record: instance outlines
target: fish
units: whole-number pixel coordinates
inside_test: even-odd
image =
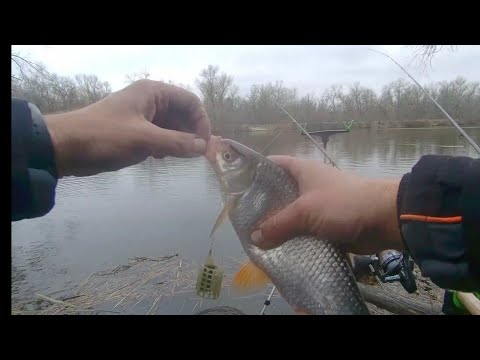
[[[212,233],[228,218],[241,243],[248,258],[232,279],[232,286],[239,291],[256,291],[273,283],[280,294],[298,315],[369,315],[369,310],[362,296],[345,253],[340,250],[334,243],[311,236],[297,236],[272,249],[264,250],[251,243],[251,232],[264,220],[293,202],[300,196],[298,184],[291,174],[268,158],[248,147],[233,140],[212,135],[207,147],[205,156],[214,171],[220,187],[224,207],[215,224]]]

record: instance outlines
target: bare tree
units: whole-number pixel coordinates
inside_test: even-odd
[[[94,75],[78,75],[74,78],[64,77],[48,71],[44,65],[28,59],[18,54],[12,54],[12,82],[11,84],[12,96],[27,100],[35,104],[43,113],[51,113],[70,110],[91,104],[108,95],[111,91],[110,85],[106,82],[102,82]]]
[[[280,81],[252,85],[248,94],[241,96],[239,88],[234,82],[233,77],[221,72],[218,66],[208,65],[196,80],[196,85],[214,125],[219,127],[228,125],[234,127],[242,123],[267,124],[287,123],[274,106],[275,101],[287,108],[290,113],[301,121],[312,125],[332,121],[340,126],[345,121],[354,120],[364,126],[372,126],[381,123],[388,126],[397,126],[422,125],[429,121],[441,119],[441,115],[430,99],[414,85],[402,80],[398,80],[385,85],[378,94],[373,90],[362,86],[357,81],[348,87],[336,84],[327,89],[317,98],[312,95],[298,96],[297,90],[286,86]],[[44,112],[66,111],[93,103],[108,95],[111,91],[110,85],[94,75],[80,74],[73,78],[61,76],[50,72],[43,65],[17,54],[12,54],[12,95],[32,101]],[[432,83],[425,86],[430,95],[460,122],[471,124],[480,124],[480,82],[473,82],[459,76],[455,80]],[[127,76],[130,81],[151,77],[147,71]],[[188,85],[178,84],[168,82],[192,91]],[[439,49],[430,49],[428,54],[437,54]]]
[[[39,64],[27,59],[25,56],[21,56],[19,52],[14,52],[11,54],[12,70],[12,76],[11,74],[12,79],[21,80],[21,78],[27,76],[29,70],[35,70],[40,74],[44,76],[45,72],[42,65]],[[20,77],[13,75],[14,71],[20,74]]]
[[[195,91],[194,90],[190,85],[186,84],[186,85],[182,83],[178,83],[171,80],[169,80],[168,83],[175,86],[180,87],[187,90],[191,92]]]
[[[200,79],[195,80],[198,87],[202,95],[205,105],[210,108],[213,114],[213,120],[216,121],[216,115],[215,110],[216,100],[215,102],[216,93],[215,95],[216,87],[217,75],[219,70],[218,66],[209,65],[206,69],[202,70],[200,74]]]
[[[100,100],[109,94],[111,90],[109,83],[100,81],[96,75],[89,75],[84,74],[75,76],[75,81],[76,81],[80,99],[84,104],[90,104],[96,102]]]
[[[410,48],[412,48],[414,56],[413,57],[414,60],[419,60],[421,66],[424,68],[428,65],[427,64],[431,66],[431,62],[435,55],[441,52],[445,45],[409,45]],[[457,50],[455,45],[449,45],[451,51]]]
[[[145,79],[149,79],[151,75],[150,72],[145,69],[138,73],[127,74],[125,82],[129,84],[130,84],[138,80]]]
[[[202,70],[200,74],[200,78],[196,80],[196,84],[201,93],[206,106],[211,112],[213,116],[213,121],[217,122],[219,113],[222,112],[225,100],[233,85],[233,78],[224,73],[220,73],[218,66],[209,65],[207,68]]]

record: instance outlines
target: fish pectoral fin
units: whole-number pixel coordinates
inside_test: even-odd
[[[247,261],[239,270],[234,276],[232,281],[232,285],[233,289],[237,291],[242,293],[254,291],[259,290],[267,286],[271,281],[269,277],[259,268],[251,261]]]
[[[228,197],[222,210],[218,216],[216,221],[212,229],[210,234],[210,238],[213,238],[212,237],[216,231],[225,221],[229,214],[231,210],[234,206],[238,197],[239,196],[233,195]]]

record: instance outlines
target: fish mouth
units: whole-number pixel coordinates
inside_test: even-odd
[[[207,147],[206,152],[204,156],[210,164],[214,171],[221,188],[222,197],[225,199],[228,195],[228,185],[224,175],[222,169],[219,158],[221,152],[225,150],[225,146],[224,141],[221,136],[211,135],[209,142],[207,143]]]
[[[208,142],[206,151],[205,156],[211,165],[215,167],[215,166],[217,162],[216,155],[218,151],[219,149],[220,151],[220,143],[222,139],[222,137],[221,136],[217,136],[211,135],[209,142]]]
[[[224,139],[220,136],[216,136],[212,135],[207,145],[207,149],[204,155],[213,169],[220,184],[223,198],[240,194],[239,192],[231,188],[226,176],[233,171],[227,167],[222,154],[229,152],[236,152],[241,156],[247,158],[258,158],[262,156],[246,146],[231,139]]]
[[[250,148],[242,144],[230,139],[224,139],[220,141],[224,142],[223,143],[239,153],[244,156],[247,157],[247,156],[255,158],[263,158],[264,156]]]
[[[233,140],[229,139],[224,139],[220,136],[216,136],[212,135],[208,144],[205,156],[210,163],[217,169],[218,165],[217,154],[231,149],[246,157],[248,156],[256,158],[263,158],[263,156],[255,151],[244,145]]]

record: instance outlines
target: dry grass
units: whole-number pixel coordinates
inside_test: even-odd
[[[27,315],[66,315],[89,314],[136,314],[151,315],[158,314],[162,306],[171,301],[173,297],[191,294],[195,303],[191,313],[199,312],[204,300],[196,295],[196,283],[199,270],[199,264],[180,258],[177,254],[163,257],[137,257],[130,259],[126,265],[121,265],[114,268],[93,273],[64,297],[55,298],[61,290],[46,294],[37,294],[35,299],[19,303],[12,304],[12,314]],[[418,290],[416,294],[407,295],[399,283],[380,285],[373,276],[366,276],[358,280],[363,283],[386,288],[400,295],[422,300],[432,305],[441,306],[443,295],[443,291],[432,284],[415,269],[417,280]],[[223,289],[229,291],[232,275],[237,271],[244,260],[230,257],[219,263],[224,270]],[[368,304],[373,315],[384,315],[385,311]],[[274,310],[275,303],[274,299],[280,296],[275,291],[269,311]],[[271,288],[265,289],[264,295],[266,300]],[[185,302],[179,312],[182,313]],[[243,298],[248,299],[250,295]]]
[[[199,265],[180,258],[176,255],[155,258],[149,257],[137,257],[130,259],[129,264],[98,272],[92,274],[80,284],[75,289],[69,296],[60,300],[41,294],[36,294],[37,298],[35,302],[37,309],[32,309],[32,301],[15,304],[12,310],[12,314],[33,314],[50,315],[83,314],[130,313],[135,309],[135,313],[149,314],[156,314],[162,304],[179,294],[194,293],[199,269]],[[222,264],[225,272],[223,283],[223,287],[229,287],[231,278],[229,274],[238,269],[238,260],[233,259],[226,264]],[[46,303],[50,303],[48,307],[37,306]]]

